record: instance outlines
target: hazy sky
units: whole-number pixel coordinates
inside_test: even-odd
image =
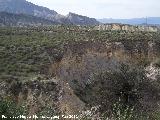
[[[47,7],[58,12],[59,13],[63,15],[65,15],[71,12],[87,16],[97,18],[127,18],[144,17],[148,16],[149,17],[160,17],[160,0],[26,0],[41,6]]]

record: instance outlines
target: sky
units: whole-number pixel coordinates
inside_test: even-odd
[[[50,8],[52,10],[54,10],[60,14],[65,15],[66,15],[70,12],[76,13],[82,15],[99,19],[102,18],[132,18],[151,17],[160,17],[160,0],[26,0],[33,3],[35,3],[34,4]]]

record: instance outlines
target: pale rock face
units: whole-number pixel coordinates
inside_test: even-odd
[[[123,25],[122,28],[122,30],[128,31],[129,30],[129,26],[127,25]]]
[[[106,24],[97,26],[96,25],[94,29],[97,30],[114,30],[112,31],[117,30],[132,31],[145,31],[148,32],[146,31],[151,32],[156,32],[160,30],[155,26],[136,26],[130,25],[120,24],[116,24],[112,23],[114,24]]]
[[[153,66],[153,64],[152,64],[146,68],[146,70],[147,74],[146,72],[147,77],[154,81],[155,80],[157,80],[157,76],[160,75],[160,69]]]
[[[70,12],[67,16],[66,16],[68,20],[71,20],[69,21],[73,24],[84,25],[98,25],[99,23],[99,22],[95,20],[97,19],[87,17],[85,16],[80,15],[73,13]]]
[[[149,31],[157,32],[159,30],[155,27],[150,27],[149,25],[148,30]]]
[[[113,24],[112,26],[112,30],[121,30],[121,28],[120,24]]]

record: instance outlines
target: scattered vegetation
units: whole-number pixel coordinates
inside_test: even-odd
[[[16,28],[18,27],[10,28],[0,28],[0,65],[1,63],[0,72],[0,79],[18,79],[20,78],[21,80],[35,74],[39,73],[43,74],[47,74],[47,66],[52,62],[60,60],[63,56],[65,50],[65,46],[71,42],[86,41],[97,42],[101,43],[110,42],[117,42],[121,41],[124,45],[126,49],[130,52],[136,49],[139,50],[134,46],[136,46],[137,42],[142,42],[139,47],[144,47],[144,49],[139,49],[140,53],[141,52],[145,53],[147,49],[145,45],[148,44],[147,41],[155,41],[160,38],[160,34],[156,33],[140,32],[134,32],[132,33],[124,31],[100,31],[92,30],[92,27],[66,26],[60,26],[56,26],[44,27],[38,27]]]
[[[159,92],[159,84],[154,82],[150,82],[149,78],[146,77],[145,73],[144,68],[152,62],[152,59],[149,59],[149,42],[154,43],[154,55],[159,57],[160,53],[159,51],[160,47],[159,41],[160,33],[150,32],[138,32],[116,31],[101,31],[93,30],[92,27],[84,26],[85,27],[75,26],[58,26],[38,27],[11,27],[13,28],[1,27],[0,30],[0,81],[5,81],[10,82],[15,80],[18,81],[28,80],[32,76],[37,76],[38,74],[45,75],[50,78],[53,74],[49,72],[49,66],[55,62],[57,62],[61,60],[65,54],[66,48],[77,43],[77,45],[84,43],[94,43],[107,45],[105,44],[110,43],[121,43],[124,47],[126,54],[131,56],[131,59],[135,54],[139,55],[132,60],[137,61],[132,65],[130,65],[133,61],[128,65],[122,64],[118,71],[106,71],[98,73],[94,73],[94,77],[91,79],[91,83],[82,88],[82,86],[74,87],[78,89],[75,92],[77,96],[81,98],[82,101],[89,105],[88,107],[99,105],[101,106],[99,110],[100,114],[105,116],[119,120],[134,120],[136,116],[146,117],[145,115],[152,117],[151,113],[156,113],[157,109],[157,103],[160,99]],[[20,113],[24,112],[12,102],[4,101],[0,101],[0,110],[1,114],[12,115],[17,115]],[[44,112],[39,115],[47,114],[45,113],[52,114],[54,113],[49,106]],[[157,60],[155,64],[156,66],[160,66],[159,60]],[[48,113],[48,109],[50,112],[52,113]],[[75,80],[75,85],[77,84]],[[73,50],[75,52],[77,51]]]
[[[135,116],[137,120],[141,120],[145,118],[151,117],[150,119],[154,116],[150,115],[158,110],[158,106],[157,105],[160,98],[159,94],[160,90],[158,86],[150,82],[151,81],[147,78],[143,69],[137,66],[135,67],[128,65],[124,65],[123,63],[119,71],[107,71],[100,73],[96,73],[92,80],[91,79],[92,83],[86,86],[82,91],[77,91],[77,95],[85,102],[90,106],[100,105],[99,112],[104,116],[111,118],[116,117],[113,119],[122,120],[135,120]],[[139,117],[141,116],[142,118]]]
[[[2,120],[2,115],[8,118],[5,118],[5,120],[10,120],[15,118],[13,117],[20,117],[20,115],[25,115],[25,108],[21,106],[18,106],[15,104],[16,103],[10,100],[0,100],[0,116]],[[19,120],[23,120],[20,118],[16,119]]]

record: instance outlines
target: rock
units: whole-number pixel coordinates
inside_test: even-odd
[[[131,32],[138,31],[142,31],[151,32],[155,32],[159,31],[159,28],[156,26],[149,26],[141,25],[137,26],[122,24],[118,24],[112,23],[114,24],[109,24],[99,25],[94,27],[95,30],[111,30],[115,31],[113,30],[117,31],[121,30],[128,31],[133,31]]]

